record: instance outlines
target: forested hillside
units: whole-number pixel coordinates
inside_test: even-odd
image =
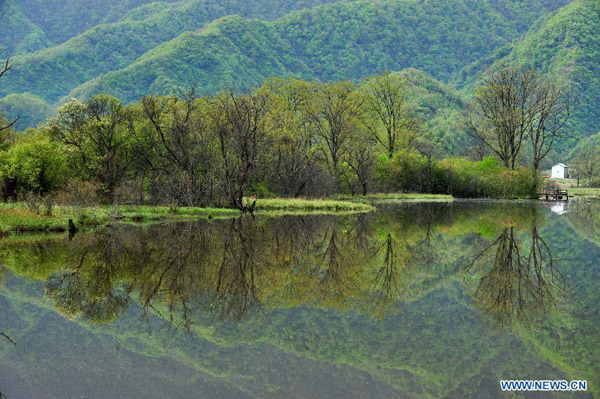
[[[438,143],[434,151],[436,155],[448,154],[461,155],[466,155],[474,141],[467,133],[462,116],[466,107],[466,103],[462,95],[451,87],[436,80],[422,71],[413,68],[409,68],[396,73],[407,83],[408,101],[411,108],[415,111],[419,118],[424,124],[422,130],[433,143]]]
[[[147,0],[68,0],[47,1],[41,0],[4,0],[0,7],[5,7],[0,15],[5,15],[9,23],[15,26],[21,23],[23,31],[28,33],[22,39],[17,36],[15,41],[5,37],[0,38],[0,45],[14,54],[29,52],[36,48],[25,48],[20,41],[31,41],[27,36],[35,37],[39,41],[38,48],[42,48],[60,44],[79,34],[97,26],[110,24],[121,21],[146,19],[177,10],[187,10],[192,18],[202,16],[196,22],[202,24],[222,15],[237,14],[249,17],[272,19],[298,9],[336,1],[339,0],[276,0],[272,1],[256,0],[229,0],[225,1],[209,0],[162,0],[154,2]],[[118,26],[112,31],[117,33]]]
[[[280,2],[268,7],[260,0],[251,3],[231,2],[225,6],[217,6],[206,0],[189,0],[168,6],[163,4],[134,11],[120,22],[97,26],[61,45],[30,55],[14,58],[13,78],[0,89],[0,96],[16,92],[31,92],[53,103],[74,89],[73,94],[107,91],[112,94],[122,93],[129,100],[135,100],[152,90],[168,93],[173,86],[188,86],[193,83],[204,93],[209,94],[233,80],[241,86],[257,84],[256,79],[264,80],[263,73],[329,80],[359,79],[384,69],[398,70],[408,67],[420,68],[438,79],[448,80],[456,71],[518,38],[522,25],[551,9],[540,0],[524,7],[515,19],[506,6],[471,0],[435,1],[409,0],[364,1],[334,4],[290,14],[272,23],[248,21],[241,18],[224,18],[204,27],[207,22],[229,14],[274,17],[293,9],[320,3],[315,1]],[[270,64],[285,64],[288,58],[286,69],[271,68]],[[228,77],[228,70],[234,71],[235,75]],[[248,60],[237,60],[240,55]]]
[[[247,89],[259,86],[270,77],[293,77],[318,81],[359,80],[386,69],[398,72],[411,67],[412,82],[425,85],[420,89],[413,84],[413,92],[428,92],[435,87],[451,93],[451,100],[420,109],[433,136],[441,139],[440,144],[447,153],[460,153],[466,138],[458,116],[465,100],[471,96],[482,74],[490,65],[507,60],[527,65],[559,77],[577,102],[568,128],[575,138],[561,144],[561,149],[572,148],[576,139],[597,132],[600,116],[596,106],[600,89],[598,66],[600,31],[599,2],[592,0],[529,1],[515,0],[397,0],[363,1],[307,0],[266,2],[262,0],[242,1],[186,0],[149,3],[143,0],[114,1],[62,0],[50,6],[41,0],[7,0],[0,8],[9,28],[0,40],[0,44],[12,55],[13,68],[0,85],[0,98],[13,94],[0,102],[1,111],[18,111],[22,118],[18,128],[24,128],[43,119],[40,115],[74,97],[86,99],[97,93],[113,94],[126,102],[136,101],[149,93],[168,94],[194,86],[200,94],[211,95],[225,88]],[[17,107],[14,94],[27,95]],[[413,104],[430,100],[414,97]],[[445,83],[449,83],[461,90],[456,92]]]
[[[249,1],[230,1],[223,5],[213,0],[185,0],[173,4],[155,3],[135,9],[115,23],[97,25],[61,44],[32,54],[25,54],[14,58],[12,78],[0,87],[0,96],[15,93],[29,92],[37,95],[52,103],[65,95],[76,86],[107,72],[127,67],[139,57],[160,44],[169,41],[185,32],[193,32],[199,30],[207,23],[224,15],[239,14],[251,17],[262,16],[266,18],[274,18],[294,9],[313,6],[330,0],[300,0],[289,2],[280,0],[267,7],[264,0]],[[10,46],[3,44],[9,54],[14,54]]]
[[[538,31],[529,33],[520,41],[516,43],[507,60],[524,64],[551,75],[560,80],[570,91],[574,101],[573,114],[569,128],[572,138],[567,144],[571,149],[582,137],[586,137],[600,130],[600,60],[600,2],[596,0],[580,0],[563,9],[553,17],[546,20]]]

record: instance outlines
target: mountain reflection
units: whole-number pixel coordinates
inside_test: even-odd
[[[564,282],[548,246],[539,233],[539,218],[532,206],[485,205],[479,209],[459,204],[407,204],[364,215],[261,218],[243,217],[231,220],[186,222],[142,227],[125,225],[67,239],[3,243],[2,261],[19,274],[34,274],[45,281],[46,294],[60,313],[70,318],[80,317],[95,323],[111,322],[130,309],[141,308],[144,316],[154,314],[177,326],[192,327],[199,319],[207,317],[219,320],[237,320],[258,315],[269,309],[307,306],[358,311],[370,317],[383,318],[399,314],[403,303],[412,300],[432,290],[456,273],[456,267],[467,252],[475,250],[466,269],[480,280],[472,295],[473,301],[495,320],[503,324],[530,319],[530,315],[553,306],[564,290]],[[533,226],[526,235],[523,226]]]

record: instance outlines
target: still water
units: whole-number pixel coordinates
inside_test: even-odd
[[[142,226],[118,226],[69,238],[65,236],[11,236],[0,241],[0,390],[7,398],[481,398],[514,397],[500,391],[500,379],[587,379],[588,392],[528,394],[516,397],[592,397],[600,393],[600,216],[598,203],[582,203],[561,207],[532,203],[494,202],[386,204],[373,213],[360,215],[261,217]]]

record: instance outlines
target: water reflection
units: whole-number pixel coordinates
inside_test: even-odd
[[[558,215],[562,215],[568,212],[568,203],[566,202],[560,202],[562,203],[557,203],[551,206],[551,211],[556,214]]]
[[[5,251],[22,270],[33,271],[43,266],[46,274],[45,285],[46,293],[58,311],[70,318],[81,317],[96,323],[114,321],[134,303],[176,325],[189,328],[197,315],[210,315],[222,320],[237,320],[261,313],[262,308],[289,307],[304,304],[341,310],[354,309],[380,319],[400,312],[402,302],[416,296],[415,286],[423,285],[424,272],[437,268],[437,273],[451,273],[460,262],[461,254],[444,248],[457,239],[475,243],[466,247],[478,251],[466,267],[467,271],[479,276],[479,284],[472,294],[475,302],[501,325],[529,319],[529,315],[551,307],[564,289],[564,280],[557,268],[549,247],[538,232],[539,212],[528,205],[507,213],[504,205],[489,206],[475,218],[469,216],[465,206],[430,204],[395,208],[370,215],[285,217],[274,219],[257,219],[246,217],[223,221],[201,221],[141,227],[127,226],[106,229],[94,234],[80,234],[69,240],[40,241],[30,245],[5,245]],[[529,234],[518,233],[515,229],[531,225]]]
[[[498,236],[490,243],[486,243],[483,249],[477,251],[465,269],[480,275],[477,287],[473,294],[474,301],[500,325],[511,325],[517,322],[530,322],[534,316],[540,317],[548,313],[565,294],[565,279],[556,266],[550,247],[541,236],[536,226],[531,227],[530,235],[517,233],[514,226],[504,227]]]
[[[375,213],[362,215],[232,219],[147,226],[122,226],[72,237],[12,237],[0,242],[0,263],[8,269],[0,296],[6,321],[0,327],[23,348],[42,357],[49,351],[75,353],[104,339],[73,332],[74,325],[83,325],[86,333],[112,337],[122,347],[144,359],[134,368],[122,367],[153,378],[148,359],[165,356],[195,370],[205,370],[250,394],[241,397],[297,397],[400,397],[464,397],[493,397],[498,395],[497,380],[502,377],[569,377],[593,379],[596,363],[598,289],[592,278],[580,278],[582,271],[591,276],[598,272],[595,263],[576,258],[580,252],[586,260],[600,252],[597,246],[578,239],[570,225],[589,223],[598,214],[573,208],[563,218],[533,203],[457,203],[449,204],[409,204],[381,208]],[[27,301],[54,309],[67,318],[32,315]],[[17,359],[6,356],[0,360],[26,375],[33,366],[29,359],[20,365]],[[176,388],[192,386],[185,371],[168,379]],[[62,381],[80,381],[67,378],[61,362],[53,378]],[[150,332],[139,325],[180,327]],[[45,293],[45,299],[26,299],[41,287]],[[92,370],[108,375],[113,363]],[[307,383],[325,372],[323,383]],[[53,329],[58,332],[48,342],[43,336]],[[577,284],[577,291],[566,297],[569,285]],[[154,391],[168,380],[149,384]],[[141,397],[115,392],[113,397]],[[70,344],[84,342],[71,351]],[[334,392],[326,390],[332,386],[341,387]],[[518,335],[527,330],[526,339]]]

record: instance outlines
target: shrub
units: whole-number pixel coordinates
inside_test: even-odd
[[[42,130],[34,134],[27,133],[19,138],[16,143],[7,150],[0,153],[0,178],[16,178],[20,192],[33,192],[39,194],[44,194],[57,189],[65,182],[68,171],[66,156],[62,145],[52,141]]]
[[[86,181],[76,178],[72,178],[67,183],[64,188],[55,195],[55,202],[62,205],[67,205],[84,207],[97,205],[100,202],[98,194],[100,188],[100,184],[90,181]]]
[[[436,179],[436,191],[450,194],[456,197],[477,198],[520,198],[534,196],[539,185],[539,177],[530,170],[525,168],[520,168],[516,170],[510,170],[501,165],[495,157],[487,157],[481,161],[473,162],[463,158],[450,158],[439,161]]]
[[[432,192],[434,188],[435,172],[436,161],[433,159],[429,159],[415,151],[409,151],[403,150],[394,155],[391,160],[386,157],[380,158],[377,170],[380,183],[388,190],[403,192]]]
[[[464,158],[457,157],[449,158],[439,161],[425,157],[415,152],[401,151],[390,160],[382,158],[378,167],[379,178],[382,185],[387,188],[395,191],[446,194],[466,198],[520,198],[529,197],[535,194],[540,183],[539,177],[528,169],[522,168],[515,170],[506,169],[495,157],[487,157],[477,163]]]

